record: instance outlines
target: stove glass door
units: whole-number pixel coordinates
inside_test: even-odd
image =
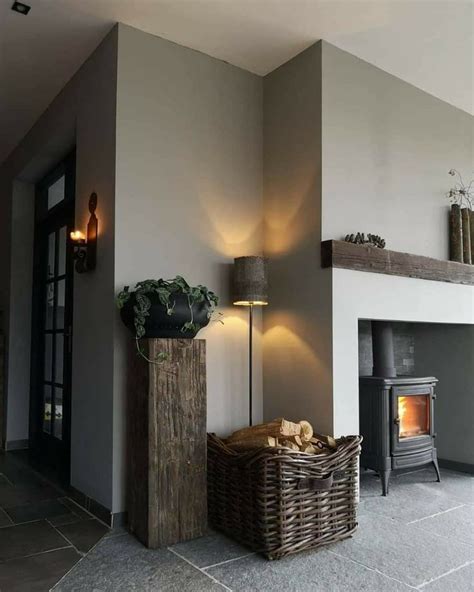
[[[401,395],[397,396],[399,425],[399,438],[400,440],[425,436],[430,434],[430,395]]]

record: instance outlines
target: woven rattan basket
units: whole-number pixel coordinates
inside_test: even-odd
[[[294,451],[282,447],[266,448],[243,453],[233,451],[214,434],[208,434],[208,504],[210,525],[270,559],[277,559],[289,554],[339,541],[350,536],[358,526],[356,520],[358,477],[358,458],[360,451],[361,438],[356,435],[337,439],[337,448],[317,455]]]

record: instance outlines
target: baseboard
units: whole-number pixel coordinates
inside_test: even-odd
[[[474,464],[465,463],[444,459],[439,458],[438,461],[440,467],[470,474],[474,474]]]
[[[128,521],[128,517],[127,512],[118,512],[112,514],[112,528],[116,528],[123,527],[127,526]]]
[[[29,440],[27,439],[22,439],[20,440],[14,440],[6,441],[5,446],[5,450],[7,451],[11,451],[28,449],[29,447]]]
[[[113,524],[113,515],[110,510],[92,498],[83,493],[72,486],[68,486],[68,495],[78,504],[105,524],[111,528]]]

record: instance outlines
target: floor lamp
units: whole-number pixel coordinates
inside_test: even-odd
[[[249,310],[249,425],[252,425],[252,381],[253,375],[252,371],[253,353],[253,310],[254,306],[268,305],[266,261],[264,257],[256,256],[246,256],[234,259],[234,293],[233,304],[239,306],[247,306]]]

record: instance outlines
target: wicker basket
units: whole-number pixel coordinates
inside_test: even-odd
[[[361,438],[356,435],[337,439],[337,449],[314,455],[278,447],[242,453],[235,452],[213,434],[208,434],[208,500],[210,525],[254,550],[260,552],[270,559],[277,559],[289,554],[339,541],[350,536],[356,529],[357,490],[358,486],[358,458],[360,451]]]

